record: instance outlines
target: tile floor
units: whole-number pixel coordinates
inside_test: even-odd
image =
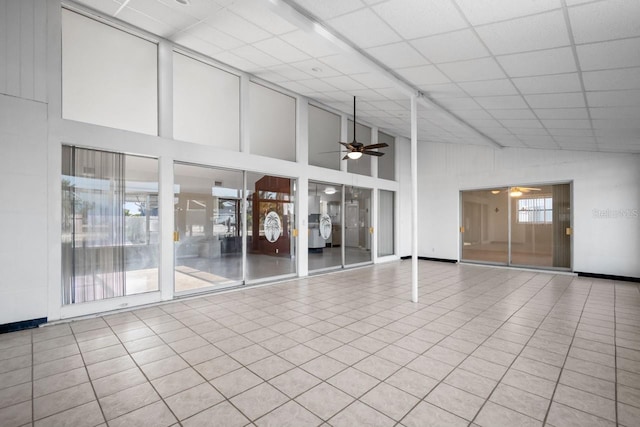
[[[0,426],[25,426],[281,426],[511,426],[640,426],[640,296],[638,284],[465,265],[420,262],[420,304],[409,302],[410,261],[402,261],[245,290],[208,296],[22,332],[0,335]]]

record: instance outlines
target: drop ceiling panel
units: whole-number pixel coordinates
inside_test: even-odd
[[[248,60],[252,62],[257,65],[259,69],[272,67],[276,65],[281,64],[281,61],[250,45],[246,45],[234,50],[234,54],[240,57]],[[257,69],[252,71],[258,71]]]
[[[416,49],[406,42],[399,42],[367,49],[366,52],[379,61],[384,64],[388,64],[394,68],[401,68],[424,65],[429,65],[429,63]]]
[[[456,112],[462,110],[475,110],[481,107],[480,106],[477,101],[477,97],[475,100],[470,97],[464,97],[460,98],[452,98],[440,99],[439,103],[455,113]]]
[[[351,91],[361,89],[365,89],[365,86],[361,83],[348,76],[337,76],[331,77],[321,79],[330,85],[334,86],[340,90],[345,91]]]
[[[374,13],[369,9],[364,9],[326,21],[330,26],[360,47],[365,49],[371,47],[402,41],[396,32],[392,29]]]
[[[588,112],[586,108],[560,108],[548,109],[543,108],[539,109],[534,109],[537,116],[541,119],[587,119],[589,116]]]
[[[365,6],[361,0],[325,0],[321,1],[315,0],[294,0],[297,4],[318,18],[325,20],[359,9]]]
[[[279,35],[297,30],[297,27],[275,13],[268,7],[268,3],[262,0],[244,0],[234,2],[230,4],[229,9],[238,15],[261,28],[273,34]]]
[[[608,107],[612,106],[617,107],[640,106],[640,90],[630,90],[628,91],[613,91],[591,92],[587,92],[587,99],[590,107]]]
[[[578,93],[548,94],[524,95],[527,101],[532,108],[577,108],[585,106],[583,93]]]
[[[389,0],[372,8],[380,16],[405,39],[412,39],[464,28],[468,25],[450,0],[435,0],[431,1],[417,0]]]
[[[574,137],[589,137],[593,136],[593,131],[589,129],[573,129],[558,128],[554,129],[548,129],[549,133],[553,136]]]
[[[535,119],[536,117],[531,110],[527,108],[521,109],[493,109],[489,112],[491,116],[497,119]]]
[[[567,47],[526,53],[508,55],[497,57],[500,63],[510,77],[519,77],[565,73],[577,71],[575,62],[571,48]]]
[[[296,62],[311,59],[308,55],[302,51],[296,48],[277,37],[274,37],[269,39],[254,43],[254,46],[264,52],[270,54],[285,63],[292,62]]]
[[[342,73],[316,59],[304,60],[306,61],[294,62],[290,64],[296,68],[317,78],[340,76]]]
[[[571,73],[567,74],[562,74],[543,76],[514,78],[513,81],[522,94],[556,93],[569,92],[577,92],[582,90],[582,88],[578,73]]]
[[[130,8],[125,8],[119,13],[118,18],[124,20],[134,26],[142,29],[151,33],[156,34],[162,37],[169,37],[177,31],[177,28],[171,26],[150,16]]]
[[[469,0],[455,0],[469,21],[474,25],[480,25],[493,22],[501,21],[524,16],[559,8],[561,5],[559,0],[493,0],[489,1]]]
[[[345,74],[356,74],[370,72],[371,70],[369,65],[355,57],[343,53],[320,58],[320,61]]]
[[[539,120],[516,120],[504,119],[499,121],[505,128],[521,130],[522,129],[539,129],[543,128],[542,122],[541,124]]]
[[[518,94],[516,89],[509,79],[500,79],[498,80],[493,80],[478,82],[465,82],[459,83],[459,86],[471,96],[514,95]]]
[[[484,58],[480,59],[443,64],[442,63],[439,67],[446,75],[454,81],[461,82],[468,81],[491,80],[500,79],[506,77],[501,69],[493,58]]]
[[[640,66],[640,38],[628,39],[577,46],[577,51],[582,71]]]
[[[134,0],[127,3],[126,9],[134,10],[166,25],[169,27],[177,29],[185,28],[198,22],[198,19],[186,13],[188,8],[174,8],[155,0]]]
[[[635,118],[640,117],[640,107],[614,107],[612,108],[590,108],[591,117],[595,119],[604,119],[627,118]]]
[[[496,55],[515,53],[526,51],[546,49],[570,45],[569,38],[562,11],[558,10],[547,13],[504,22],[477,27],[476,30],[491,52]]]
[[[489,52],[485,48],[473,31],[469,29],[413,40],[411,43],[420,53],[430,61],[434,63],[439,63],[473,59],[489,56]]]
[[[279,36],[280,38],[295,47],[305,52],[309,55],[318,58],[336,54],[340,52],[335,46],[331,44],[326,40],[315,35],[300,30],[299,30]]]
[[[225,6],[224,2],[205,0],[190,0],[188,7],[178,3],[174,0],[158,0],[158,2],[163,4],[179,13],[184,13],[194,17],[198,20],[203,20],[220,10]],[[136,0],[131,1],[135,4]]]
[[[445,83],[451,81],[433,65],[427,65],[425,66],[414,67],[394,70],[400,75],[413,84],[417,86],[424,85],[429,85]]]
[[[625,90],[628,89],[640,89],[640,67],[631,68],[614,70],[593,71],[583,73],[584,84],[587,91]]]
[[[215,14],[206,21],[209,25],[246,43],[251,43],[269,38],[272,34],[264,30],[252,23],[228,10],[223,9]]]
[[[519,96],[497,96],[477,97],[476,100],[483,108],[490,109],[522,109],[528,107],[523,98]]]
[[[591,124],[589,120],[543,120],[542,122],[547,129],[591,129]]]
[[[618,39],[623,38],[640,36],[640,25],[638,25],[640,13],[640,2],[635,0],[610,0],[601,1],[569,8],[569,15],[575,40],[579,44]]]
[[[244,45],[245,43],[236,38],[231,36],[216,29],[205,23],[201,23],[187,31],[188,34],[202,39],[226,50],[238,48]],[[180,40],[180,34],[177,34],[176,40]]]

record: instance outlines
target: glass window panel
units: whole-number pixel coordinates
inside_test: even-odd
[[[371,156],[365,155],[356,160],[349,159],[347,162],[347,168],[348,172],[369,176],[371,175]],[[371,144],[371,128],[368,127],[361,124],[357,124],[356,129],[356,141],[367,145]],[[353,141],[353,121],[349,120],[348,123],[348,136],[347,141],[349,142]]]
[[[179,53],[175,53],[173,74],[174,86],[173,102],[174,134],[175,139],[213,146],[220,148],[238,151],[240,139],[239,133],[240,123],[239,87],[240,83],[239,77]]]
[[[309,181],[308,234],[308,267],[310,271],[315,271],[329,268],[342,266],[342,185]]]
[[[462,259],[466,260],[503,264],[508,264],[508,197],[508,192],[506,188],[491,189],[470,191],[462,191]],[[525,218],[528,212],[520,211],[517,218]]]
[[[339,170],[340,168],[340,159],[345,155],[341,153],[342,146],[337,143],[340,141],[341,129],[341,117],[317,107],[309,104],[309,164],[316,166]]]
[[[174,209],[175,232],[179,239],[174,243],[175,263],[175,292],[185,292],[207,288],[219,288],[240,283],[243,279],[242,268],[242,224],[241,220],[243,176],[243,172],[176,163],[174,167],[175,186]]]
[[[391,191],[380,190],[379,193],[378,238],[378,256],[394,255],[394,231],[395,219],[394,221],[395,210],[394,201],[395,197],[395,193]]]
[[[157,135],[158,108],[157,85],[157,45],[151,42],[73,12],[63,9],[62,14],[62,96],[63,118],[153,135]]]
[[[62,175],[62,273],[64,304],[87,302],[158,290],[158,259],[159,229],[158,206],[158,169],[157,160],[116,153],[63,146]]]
[[[345,265],[371,262],[371,236],[370,232],[371,222],[371,189],[349,186],[345,188],[345,232],[344,240],[345,250]]]
[[[296,161],[295,145],[296,117],[296,103],[294,98],[252,82],[250,88],[250,149],[251,153],[284,160]]]
[[[378,143],[386,143],[390,146],[378,150],[385,153],[384,155],[378,158],[378,177],[384,179],[395,180],[395,138],[379,131],[378,136]]]
[[[247,209],[246,218],[247,226],[247,266],[246,277],[248,281],[284,276],[294,275],[296,271],[295,257],[296,251],[295,244],[296,240],[293,231],[295,224],[295,180],[288,178],[252,173],[246,173],[247,189],[246,193]]]

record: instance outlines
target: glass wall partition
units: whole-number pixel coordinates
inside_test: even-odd
[[[309,185],[308,218],[308,271],[317,271],[335,268],[341,268],[343,264],[342,255],[342,185],[332,184],[310,181]]]
[[[345,215],[344,241],[345,249],[345,265],[367,263],[372,262],[371,247],[371,190],[358,187],[346,186],[345,191],[344,209]]]
[[[247,281],[255,281],[271,278],[296,275],[295,245],[295,237],[293,232],[295,225],[295,180],[288,178],[247,172],[246,177],[246,197],[247,209],[246,218],[247,242],[246,277]]]
[[[240,284],[243,280],[242,259],[242,224],[241,220],[243,176],[243,172],[176,163],[174,167],[175,192],[174,203],[174,219],[175,289],[176,293],[213,288],[217,288]]]
[[[62,151],[62,262],[63,304],[73,304],[124,296],[158,290],[158,249],[159,235],[158,200],[158,163],[156,159],[146,158],[110,152],[63,146]]]
[[[571,231],[570,184],[556,184],[552,185],[507,187],[461,192],[462,214],[462,260],[498,264],[565,269],[571,268]]]
[[[395,193],[392,191],[379,190],[378,228],[377,232],[378,240],[378,256],[386,256],[394,254],[394,244],[395,236],[394,232],[395,218]]]

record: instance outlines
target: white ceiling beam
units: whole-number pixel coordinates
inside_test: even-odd
[[[419,104],[442,112],[459,124],[471,130],[491,145],[500,148],[505,147],[460,117],[391,71],[381,63],[374,59],[350,42],[326,27],[314,17],[290,0],[267,0],[273,11],[306,33],[315,34],[335,50],[349,55],[373,71],[383,76],[410,99],[415,96]]]

